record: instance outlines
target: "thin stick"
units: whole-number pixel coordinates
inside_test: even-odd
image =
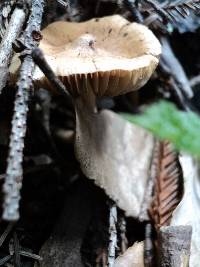
[[[128,245],[128,241],[126,235],[126,223],[125,216],[123,215],[121,215],[119,222],[120,237],[121,241],[121,252],[122,254],[125,253],[126,249],[127,251]]]
[[[21,57],[22,63],[20,70],[20,76],[17,85],[17,90],[14,107],[14,113],[12,121],[11,138],[10,138],[8,159],[8,163],[6,172],[6,176],[3,188],[5,196],[4,205],[3,215],[3,219],[10,221],[15,221],[19,219],[19,210],[20,190],[22,186],[23,168],[22,170],[23,153],[24,143],[24,139],[26,132],[26,127],[28,110],[28,106],[29,98],[32,87],[32,75],[34,67],[34,63],[30,54],[27,50],[23,57]],[[42,19],[43,10],[44,6],[44,0],[33,0],[31,12],[25,32],[25,34],[20,40],[24,40],[24,46],[27,48],[31,48],[38,44],[38,40],[34,39],[35,35],[33,33],[39,32]]]
[[[190,86],[193,87],[200,84],[200,75],[198,75],[190,79]]]
[[[170,71],[170,73],[175,80],[179,86],[182,94],[186,97],[188,98],[192,98],[193,96],[193,92],[190,85],[188,78],[184,70],[174,53],[167,38],[163,36],[163,37],[160,38],[163,48],[162,50],[163,52],[161,58],[163,62],[167,65]]]
[[[138,2],[136,1],[127,0],[123,0],[123,2],[124,6],[128,9],[133,17],[134,21],[135,21],[142,24],[144,22],[143,17],[138,8]]]
[[[0,248],[2,246],[5,240],[9,234],[12,230],[14,225],[13,223],[9,223],[3,234],[1,235],[0,240]]]
[[[25,21],[26,15],[24,11],[21,7],[17,7],[14,11],[11,17],[11,19],[8,28],[0,46],[0,95],[2,90],[6,83],[8,75],[8,66],[10,62],[13,51],[12,45],[15,40],[20,33],[22,29],[23,25]]]
[[[14,266],[17,267],[21,267],[21,263],[20,252],[20,247],[19,240],[17,236],[17,234],[15,231],[13,236],[14,244],[14,256],[13,254],[14,262]]]
[[[147,223],[145,226],[145,233],[144,250],[144,261],[145,267],[151,267],[155,266],[154,259],[154,251],[152,235],[152,227],[151,223]]]
[[[54,73],[52,69],[49,65],[44,57],[44,55],[40,48],[34,48],[32,52],[32,56],[34,61],[39,67],[57,91],[58,93],[68,97],[69,99],[69,94],[65,86],[60,80]]]
[[[108,267],[113,267],[114,265],[115,257],[115,253],[117,246],[117,231],[116,227],[117,221],[117,209],[116,204],[111,204],[110,208],[109,225],[109,231],[110,237],[109,241],[108,256]]]

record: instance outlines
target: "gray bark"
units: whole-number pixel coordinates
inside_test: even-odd
[[[20,33],[24,24],[26,16],[24,11],[20,8],[16,8],[13,13],[11,17],[11,19],[8,28],[4,37],[2,40],[0,47],[0,94],[7,81],[8,73],[8,68],[13,52],[12,45]]]
[[[167,226],[165,227],[161,227],[160,230],[158,240],[158,245],[160,253],[159,254],[159,266],[162,267],[188,267],[189,265],[190,249],[191,245],[192,227],[190,226]]]

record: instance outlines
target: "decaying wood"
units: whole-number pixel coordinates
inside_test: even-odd
[[[192,227],[190,226],[166,226],[160,228],[158,241],[159,255],[159,266],[162,267],[188,267],[189,265],[190,249],[191,245]]]
[[[21,32],[26,16],[23,6],[19,6],[17,7],[16,7],[11,17],[8,27],[0,45],[0,93],[5,85],[8,77],[8,68],[11,58],[13,52],[13,48],[12,47],[13,43]]]
[[[108,110],[104,110],[99,113],[92,113],[88,110],[91,103],[86,104],[79,99],[80,103],[76,103],[76,131],[75,152],[78,160],[79,160],[82,170],[87,177],[94,180],[96,184],[103,188],[110,197],[116,202],[119,207],[125,211],[128,216],[138,217],[140,213],[143,200],[149,175],[149,170],[154,142],[153,136],[144,130],[124,120],[118,115],[113,112]]]
[[[3,217],[5,220],[14,221],[19,219],[19,209],[20,191],[22,184],[23,168],[22,170],[23,153],[24,143],[24,139],[26,132],[26,125],[28,108],[28,104],[30,93],[32,89],[32,77],[34,66],[34,64],[29,52],[26,50],[23,55],[22,60],[22,64],[20,68],[20,72],[19,79],[17,85],[17,90],[14,107],[14,113],[12,121],[12,125],[10,141],[9,146],[8,163],[6,172],[6,176],[3,189],[5,195]],[[32,5],[31,14],[27,23],[28,23],[22,39],[23,39],[24,45],[28,50],[33,47],[39,42],[34,39],[33,31],[38,32],[40,29],[41,24],[44,5],[44,0],[33,0]]]
[[[169,225],[174,210],[180,201],[182,196],[182,171],[178,159],[178,155],[175,151],[170,143],[166,141],[160,143],[158,158],[158,169],[155,181],[154,190],[154,194],[152,203],[152,207],[150,209],[150,214],[152,218],[157,229],[162,226],[166,226]]]
[[[182,200],[174,211],[170,226],[171,224],[172,226],[185,225],[192,225],[192,235],[191,247],[190,266],[193,267],[199,267],[200,251],[199,247],[200,239],[200,204],[199,206],[200,200],[200,181],[199,164],[199,160],[193,159],[190,155],[182,154],[180,156],[180,163],[182,167],[183,171],[184,185],[184,194]]]

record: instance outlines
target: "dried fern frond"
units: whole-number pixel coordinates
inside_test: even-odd
[[[178,153],[174,149],[170,143],[166,141],[159,143],[159,148],[156,153],[157,160],[155,164],[157,165],[155,169],[157,173],[156,174],[154,184],[154,190],[152,203],[151,207],[149,211],[151,217],[154,222],[156,228],[158,229],[162,226],[166,226],[169,225],[172,215],[172,213],[180,201],[182,196],[182,190],[183,186],[182,179],[182,172],[181,167],[179,163],[178,157]]]
[[[144,0],[144,4],[145,3],[152,8],[149,11],[147,8],[146,12],[147,10],[150,14],[153,11],[161,17],[165,23],[166,22],[170,21],[172,22],[176,22],[179,17],[186,18],[190,13],[190,11],[194,11],[200,9],[200,0],[185,0],[167,1],[162,4],[159,3],[155,0]]]
[[[163,8],[172,19],[176,21],[177,19],[177,15],[179,15],[184,18],[185,18],[190,15],[190,11],[194,11],[198,9],[200,9],[200,1],[198,0],[178,0],[173,2],[169,1],[167,2]]]

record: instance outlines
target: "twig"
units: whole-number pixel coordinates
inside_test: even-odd
[[[23,61],[20,70],[20,78],[18,82],[17,91],[15,100],[14,111],[12,122],[11,136],[9,146],[8,164],[7,166],[5,182],[3,187],[5,195],[4,207],[3,218],[6,220],[13,221],[18,220],[19,216],[19,206],[20,194],[19,194],[22,184],[22,174],[23,176],[22,164],[24,144],[24,139],[26,131],[26,125],[28,109],[28,104],[32,82],[31,78],[32,76],[33,64],[31,56],[29,54],[23,58]]]
[[[13,51],[12,45],[21,31],[26,17],[25,11],[23,10],[23,6],[17,6],[14,11],[11,17],[11,19],[8,28],[0,46],[0,94],[7,81],[8,73],[8,67]]]
[[[8,26],[9,21],[11,14],[11,12],[15,3],[16,3],[16,0],[5,0],[0,2],[0,39],[1,41],[5,33],[6,29]]]
[[[31,88],[32,90],[32,76],[34,65],[32,58],[27,51],[21,58],[22,60],[22,64],[20,70],[20,76],[17,85],[17,91],[14,108],[14,113],[12,121],[11,139],[10,140],[9,146],[8,163],[6,173],[6,177],[3,189],[5,194],[3,217],[5,220],[14,221],[19,219],[19,209],[20,191],[22,184],[22,178],[23,174],[22,165],[23,157],[24,139],[26,131],[26,125],[28,109],[28,104]],[[44,6],[44,0],[33,0],[31,12],[25,32],[21,40],[23,40],[26,48],[31,48],[38,44],[39,40],[35,39],[35,33],[39,32],[42,19],[43,10]]]
[[[45,59],[43,54],[41,50],[42,49],[36,48],[32,50],[32,56],[34,60],[34,61],[39,67],[51,83],[57,91],[58,94],[62,94],[64,96],[68,99],[70,98],[68,91],[67,91],[65,86],[60,80],[54,73],[53,71]]]
[[[191,109],[187,100],[182,93],[180,88],[177,84],[175,80],[172,78],[174,77],[170,78],[170,87],[169,87],[173,96],[174,96],[177,102],[183,110],[187,111],[191,110]]]
[[[145,267],[151,267],[155,266],[154,263],[154,249],[152,237],[152,225],[149,223],[148,222],[145,226],[145,233],[144,250],[144,261]]]
[[[14,267],[21,267],[20,251],[20,247],[19,240],[17,236],[17,234],[18,233],[14,232],[13,238],[14,244],[13,242],[14,253],[13,258],[14,256]]]
[[[28,251],[20,250],[19,253],[21,256],[27,257],[33,259],[33,260],[42,261],[43,258],[40,256],[36,254],[32,253]]]
[[[56,0],[56,1],[66,8],[68,8],[70,4],[70,1],[68,0]]]
[[[163,49],[162,50],[162,54],[161,58],[163,62],[167,65],[170,71],[171,76],[173,77],[178,84],[180,88],[181,92],[184,96],[188,98],[192,98],[193,96],[193,92],[190,86],[189,81],[183,68],[174,54],[169,42],[167,38],[163,36],[163,37],[160,38],[160,40],[162,44]]]
[[[171,18],[168,14],[160,5],[157,1],[151,0],[145,0],[145,2],[149,4],[163,19],[166,24],[167,22],[172,20]]]
[[[125,253],[126,249],[127,251],[128,245],[128,241],[126,235],[126,223],[125,216],[123,215],[120,216],[119,225],[120,236],[121,246],[121,252],[122,254]]]
[[[175,267],[183,267],[181,266],[188,267],[189,265],[190,247],[191,245],[192,227],[188,225],[186,226],[173,226],[161,227],[158,240],[158,245],[160,253],[158,254],[160,255],[159,264],[160,267],[168,267],[166,266]]]
[[[183,95],[177,83],[173,77],[172,78],[171,72],[169,68],[162,59],[160,61],[159,68],[162,74],[167,78],[167,82],[166,84],[168,89],[171,93],[171,95],[175,98],[176,102],[182,110],[188,111],[191,109],[187,98]]]
[[[9,223],[3,234],[1,235],[0,240],[0,248],[2,246],[5,240],[9,234],[12,230],[14,225],[13,223]]]
[[[42,261],[43,259],[42,257],[36,254],[29,252],[30,251],[19,250],[19,255],[17,256],[21,256],[26,257],[32,259],[36,261]],[[0,266],[2,266],[3,264],[3,267],[5,263],[9,261],[13,258],[13,255],[8,255],[0,259]],[[21,267],[21,265],[17,265],[19,266]],[[17,266],[16,264],[15,266]]]
[[[126,8],[130,11],[132,15],[134,20],[137,22],[142,24],[143,22],[143,17],[138,8],[137,5],[136,1],[130,0],[123,0],[123,3]]]
[[[115,253],[117,246],[117,231],[116,227],[117,221],[117,209],[116,204],[111,204],[110,208],[109,223],[109,231],[110,237],[109,241],[108,256],[108,267],[113,267],[114,265],[115,257]]]
[[[190,85],[191,87],[195,87],[196,85],[200,84],[200,75],[198,75],[190,79]]]
[[[6,266],[4,264],[11,260],[12,257],[11,255],[8,255],[2,258],[2,259],[0,259],[0,266]],[[7,266],[7,265],[6,265]]]

